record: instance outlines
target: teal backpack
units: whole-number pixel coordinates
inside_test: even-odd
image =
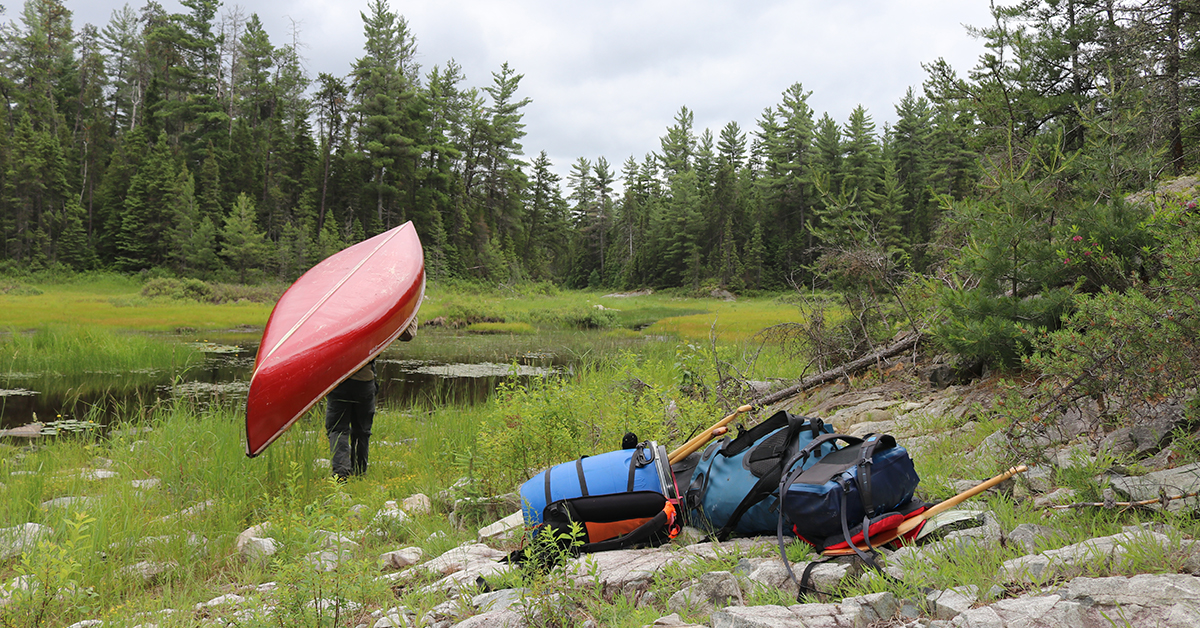
[[[784,411],[780,411],[747,431],[741,431],[735,439],[727,437],[711,444],[699,454],[682,499],[685,518],[689,525],[711,531],[711,537],[722,541],[733,535],[746,536],[776,535],[779,516],[779,485],[785,474],[800,465],[807,467],[817,462],[821,456],[835,450],[834,442],[822,442],[812,454],[784,469],[809,443],[823,435],[833,433],[833,429],[820,419],[796,416]],[[676,473],[682,473],[693,461],[689,459],[675,468]]]

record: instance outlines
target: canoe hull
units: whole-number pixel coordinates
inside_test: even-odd
[[[280,297],[268,320],[258,352],[249,390],[246,415],[247,455],[253,457],[259,454],[334,387],[377,356],[415,319],[424,293],[425,279],[422,246],[411,222],[356,244],[327,258],[305,273]]]

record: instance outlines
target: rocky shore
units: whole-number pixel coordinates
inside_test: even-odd
[[[484,501],[418,494],[371,512],[363,505],[350,506],[363,525],[349,534],[315,530],[314,551],[305,558],[313,570],[336,574],[348,561],[374,559],[380,569],[376,578],[401,593],[439,600],[430,610],[397,605],[371,608],[357,600],[313,598],[314,608],[337,610],[341,625],[363,627],[601,626],[576,599],[584,596],[629,609],[654,609],[659,618],[648,625],[726,628],[912,626],[956,627],[1043,626],[1199,626],[1200,618],[1200,542],[1169,522],[1177,513],[1193,513],[1200,484],[1200,463],[1188,463],[1170,441],[1186,425],[1180,405],[1166,400],[1133,425],[1096,430],[1084,413],[1066,414],[1038,442],[1041,458],[1028,461],[1032,469],[1000,489],[1012,502],[1031,503],[1045,512],[1042,522],[1008,525],[983,502],[968,502],[958,529],[929,537],[925,543],[882,553],[887,575],[866,569],[850,558],[818,563],[812,570],[812,581],[821,594],[797,603],[797,587],[787,573],[774,538],[738,539],[723,543],[701,542],[697,530],[664,547],[606,552],[580,557],[561,566],[557,579],[537,589],[510,585],[521,580],[504,559],[515,545],[519,516],[480,530],[475,540],[433,557],[411,544],[365,558],[362,541],[405,523],[412,517],[446,516],[463,520],[465,509],[491,508],[497,519],[514,506],[510,496]],[[1002,430],[977,440],[981,418],[995,399],[995,381],[939,388],[916,376],[895,378],[866,390],[837,384],[781,404],[795,412],[822,417],[850,434],[893,433],[916,457],[952,442],[978,442],[960,455],[1000,460],[1009,454]],[[271,626],[283,582],[251,585],[227,584],[225,593],[212,599],[135,616],[120,624],[91,619],[71,626]],[[987,585],[966,584],[939,589],[927,587],[923,571],[930,561],[991,550],[1008,554]],[[1146,518],[1117,532],[1067,544],[1072,535],[1057,524],[1056,514],[1087,507],[1125,510],[1134,502]],[[1136,469],[1112,465],[1093,479],[1105,489],[1102,503],[1084,505],[1069,487],[1056,485],[1062,468],[1103,468],[1098,459],[1137,460]],[[280,547],[270,523],[245,529],[229,547],[211,548],[242,561],[269,561]],[[27,523],[0,529],[0,560],[9,560],[51,533],[44,525]],[[152,583],[175,566],[145,561],[124,567],[129,575]],[[31,582],[20,576],[0,585],[0,604]],[[984,478],[946,477],[936,480],[966,488]],[[845,592],[879,590],[885,577],[904,584],[899,589],[850,595]],[[680,584],[669,592],[656,585],[667,572]],[[798,575],[813,557],[792,564]]]

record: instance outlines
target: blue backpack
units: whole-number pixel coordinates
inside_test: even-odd
[[[784,411],[779,412],[733,439],[727,437],[711,444],[701,453],[682,497],[685,517],[689,525],[711,531],[712,537],[722,541],[734,534],[745,536],[776,535],[780,509],[779,490],[781,479],[794,468],[786,463],[794,460],[796,465],[812,465],[824,454],[835,450],[835,443],[825,440],[800,461],[796,455],[821,435],[834,433],[821,419],[796,416]]]
[[[841,434],[829,434],[816,439],[794,456],[792,470],[781,480],[782,500],[782,518],[792,523],[792,532],[821,551],[836,545],[854,545],[854,539],[864,536],[868,543],[870,537],[897,525],[906,517],[918,513],[923,503],[912,498],[920,481],[908,452],[888,434],[871,434],[858,438]],[[822,448],[838,440],[846,444],[831,454]]]

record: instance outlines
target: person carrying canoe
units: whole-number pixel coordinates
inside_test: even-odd
[[[327,395],[326,429],[330,444],[332,474],[340,481],[346,481],[350,475],[363,475],[367,469],[369,440],[375,412],[377,385],[375,379],[374,359],[339,384]],[[397,338],[402,341],[412,341],[417,328],[416,318]]]

